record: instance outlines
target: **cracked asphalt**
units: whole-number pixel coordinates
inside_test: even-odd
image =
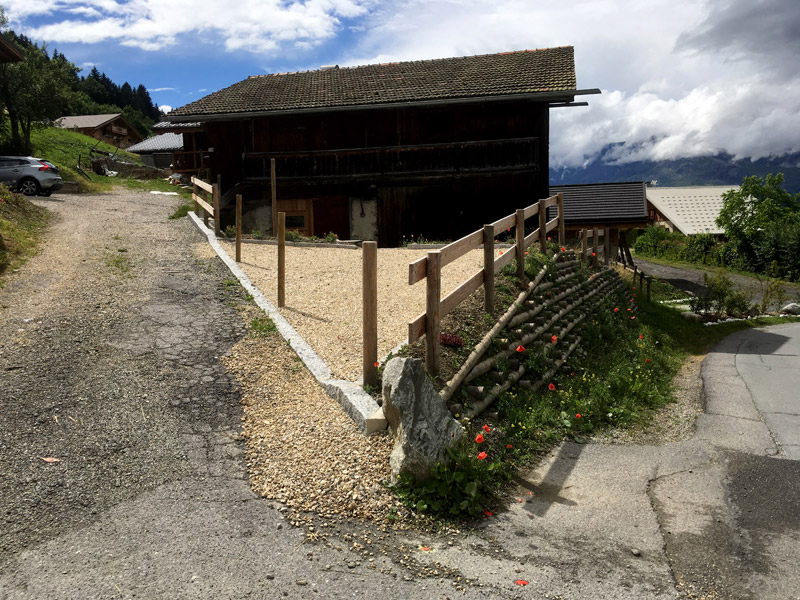
[[[187,220],[168,221],[175,198],[120,190],[103,196],[63,196],[41,201],[59,215],[42,250],[0,293],[0,599],[132,598],[260,598],[289,597],[639,599],[696,598],[799,598],[800,516],[796,386],[800,324],[736,333],[707,356],[702,373],[705,407],[689,440],[648,446],[564,443],[519,479],[506,505],[466,533],[394,531],[381,524],[313,521],[318,537],[288,524],[286,507],[258,498],[249,487],[240,434],[240,385],[219,360],[246,332],[240,310],[245,301],[220,261],[192,251],[203,240]]]

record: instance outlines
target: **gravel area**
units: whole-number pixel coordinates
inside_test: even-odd
[[[342,248],[315,248],[286,246],[286,305],[280,312],[329,366],[337,378],[355,381],[361,376],[362,326],[362,272],[361,251]],[[409,322],[425,310],[425,281],[408,286],[408,264],[427,254],[428,249],[378,249],[378,356],[383,357],[407,338]],[[243,244],[241,266],[253,283],[277,306],[277,246],[262,244]],[[483,267],[483,250],[475,250],[446,266],[442,274],[442,298]],[[235,244],[223,240],[222,244],[230,256],[235,256]]]

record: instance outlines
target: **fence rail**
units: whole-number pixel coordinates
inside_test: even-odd
[[[210,184],[196,177],[192,177],[191,181],[193,188],[192,193],[192,197],[194,204],[194,211],[196,215],[200,216],[200,209],[203,208],[203,217],[205,226],[209,227],[209,218],[213,218],[215,234],[220,236],[219,199],[220,199],[219,188],[219,184]],[[210,196],[211,204],[209,204],[207,200]]]
[[[426,311],[409,323],[408,343],[413,343],[422,337],[426,336],[426,370],[433,375],[438,374],[440,347],[440,319],[450,312],[478,288],[484,285],[485,309],[490,314],[494,308],[494,274],[516,258],[518,278],[525,280],[524,265],[525,250],[538,240],[542,253],[546,250],[548,233],[558,228],[560,245],[565,243],[565,234],[563,212],[563,197],[560,193],[515,212],[457,240],[439,250],[433,251],[409,265],[409,286],[426,278]],[[478,249],[482,244],[484,249],[484,266],[445,297],[441,299],[441,269],[470,251]],[[495,236],[515,228],[515,244],[498,257],[494,256]],[[538,227],[526,236],[525,231],[525,222],[534,216],[538,216]],[[550,221],[546,221],[546,209],[552,206],[558,206],[558,216]]]

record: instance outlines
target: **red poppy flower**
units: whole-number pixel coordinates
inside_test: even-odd
[[[627,312],[631,312],[632,310],[631,308],[627,308]]]
[[[551,337],[551,341],[553,344],[557,343],[558,339],[556,335],[554,335]]]
[[[517,352],[524,352],[526,350],[523,345],[518,345],[518,347],[516,349]]]
[[[547,238],[547,241],[550,241],[551,239],[551,238],[549,235]]]
[[[507,231],[510,232],[510,228],[507,228]]]
[[[633,285],[632,290],[634,290],[635,292],[636,288],[635,285],[634,287]]]
[[[493,512],[488,510],[485,510],[484,513],[485,516],[489,517],[493,516]]]
[[[640,341],[641,340],[643,339],[643,335],[641,333],[639,336]]]
[[[379,367],[380,365],[379,361],[376,361],[374,364],[375,367]]]
[[[631,316],[631,320],[635,320],[636,317],[635,316]]]
[[[562,252],[565,252],[566,250],[566,248],[562,246],[561,249]]]
[[[615,313],[619,312],[619,308],[617,307],[615,307],[614,310]]]
[[[571,371],[570,376],[574,377],[576,375],[574,374],[576,373],[572,372]]]
[[[596,253],[594,252],[592,252],[592,256],[595,257],[596,255]]]
[[[432,549],[430,547],[424,546],[420,546],[420,550],[424,552],[428,552]]]
[[[484,442],[484,438],[482,434],[478,434],[475,439],[476,443],[478,443],[479,444]]]
[[[515,581],[516,584],[522,586],[526,586],[530,583],[528,581],[520,579],[519,579]]]
[[[477,455],[477,459],[480,460],[484,460],[487,456],[486,452],[481,452]]]
[[[651,361],[651,359],[647,358],[646,358],[645,362],[648,363],[652,362]]]
[[[486,433],[490,433],[491,432],[491,428],[487,425],[489,424],[484,424],[482,427],[482,428]]]
[[[576,414],[576,419],[580,419],[581,418],[581,414],[579,413]]]
[[[553,383],[551,383],[548,385],[548,389],[551,391],[555,391],[556,387]]]
[[[514,447],[510,444],[507,444],[506,447],[506,449],[511,449]]]

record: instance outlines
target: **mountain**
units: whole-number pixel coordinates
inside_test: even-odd
[[[634,181],[650,181],[657,180],[659,186],[679,186],[740,184],[745,176],[756,175],[763,177],[770,173],[783,173],[785,177],[785,188],[792,194],[800,193],[800,152],[779,157],[764,158],[754,161],[747,159],[737,159],[726,153],[721,153],[714,156],[694,157],[660,161],[641,161],[619,164],[605,162],[604,157],[613,146],[610,145],[594,159],[582,167],[550,168],[550,185]]]

